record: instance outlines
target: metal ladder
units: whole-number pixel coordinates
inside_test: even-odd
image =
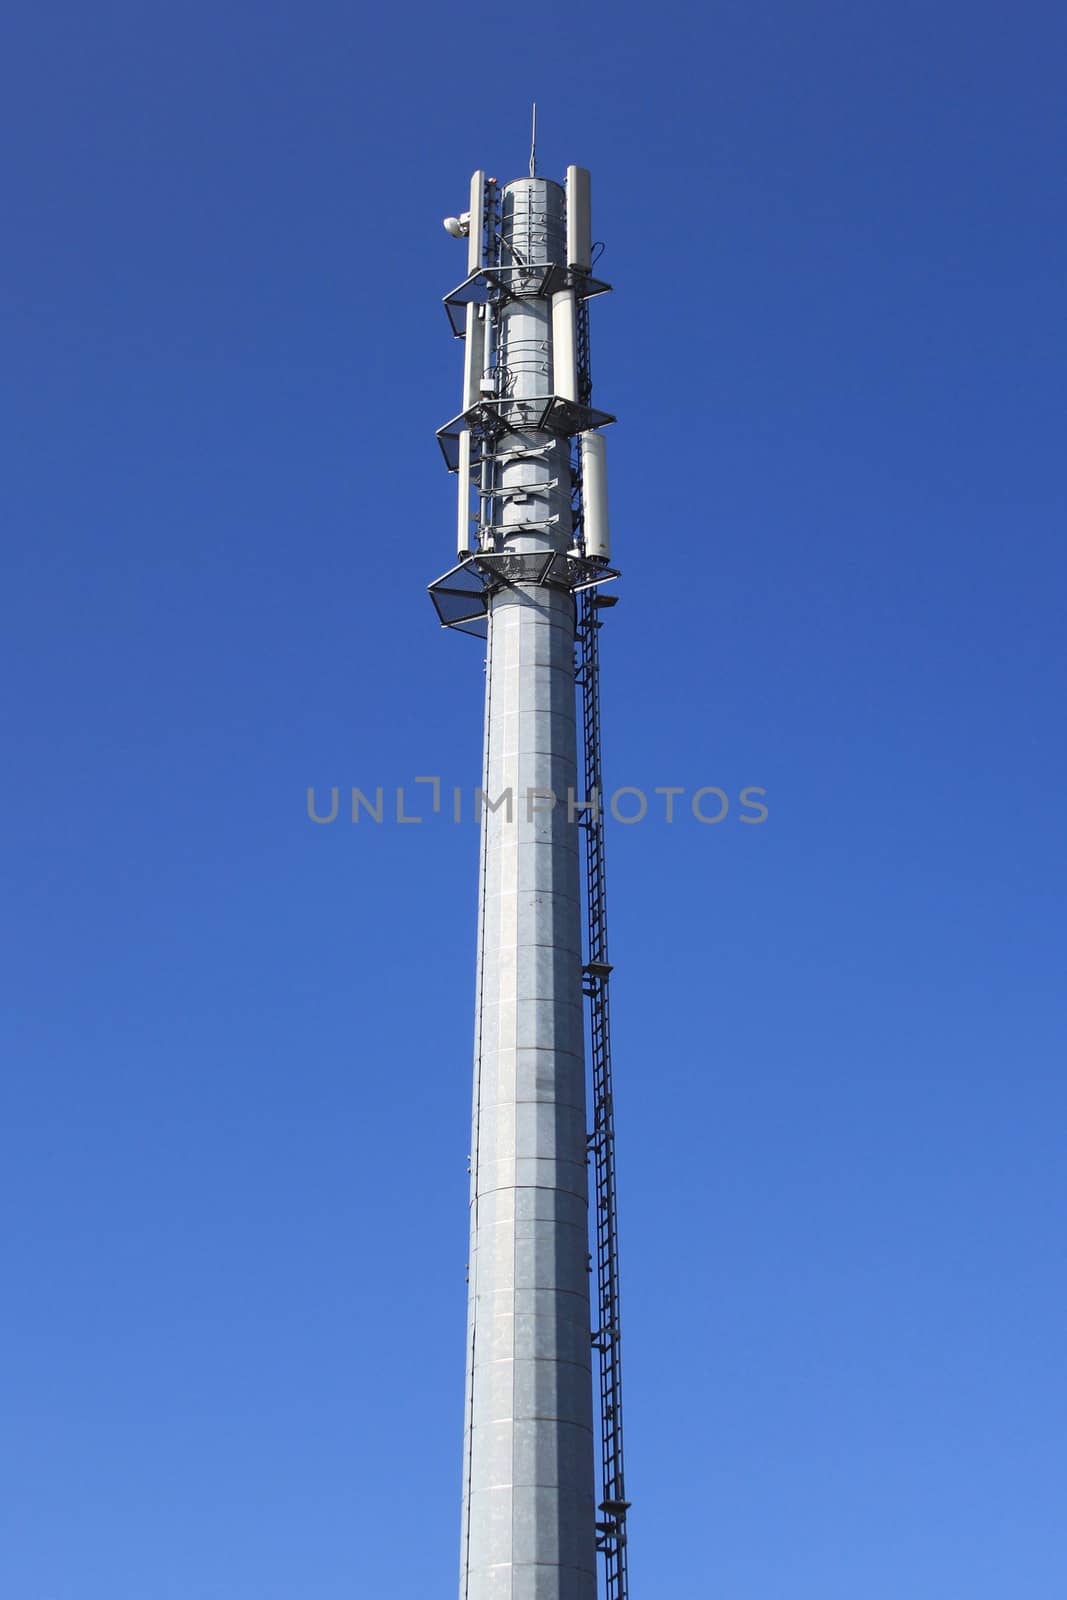
[[[588,1141],[592,1164],[597,1283],[596,1323],[591,1342],[600,1355],[601,1497],[596,1546],[604,1558],[605,1600],[628,1600],[626,1501],[623,1459],[623,1427],[614,1115],[610,1039],[609,983],[611,971],[608,952],[599,684],[599,612],[605,604],[593,587],[579,594],[577,681],[581,689],[585,799],[594,803],[581,814],[584,839],[588,955],[584,970],[584,991],[588,1000],[592,1090],[592,1129]]]

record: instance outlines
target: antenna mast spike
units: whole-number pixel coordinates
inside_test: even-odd
[[[532,102],[532,125],[531,146],[529,168],[529,177],[536,178],[536,148],[537,126],[537,104]]]

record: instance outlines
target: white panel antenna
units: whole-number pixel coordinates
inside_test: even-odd
[[[552,297],[551,318],[552,332],[553,387],[556,394],[569,401],[578,401],[576,325],[576,311],[574,290],[557,291]]]
[[[567,263],[570,268],[585,273],[591,272],[592,248],[590,172],[586,169],[572,165],[567,168],[566,183],[567,216],[566,220],[567,242]]]
[[[470,466],[471,458],[471,433],[465,429],[458,435],[458,464],[457,549],[458,558],[462,560],[471,553],[471,523],[470,500],[471,474]]]
[[[472,175],[470,190],[468,249],[468,275],[476,272],[483,266],[483,223],[485,207],[485,170],[478,170]]]
[[[584,517],[583,524],[585,553],[588,560],[610,560],[610,533],[608,515],[606,458],[606,440],[602,434],[586,430],[580,436]]]
[[[484,307],[470,301],[466,307],[466,324],[464,358],[463,407],[465,412],[477,403],[481,394],[480,386],[485,366],[485,340],[486,324]]]

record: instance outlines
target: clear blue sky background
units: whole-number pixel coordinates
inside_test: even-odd
[[[1060,1600],[1066,1591],[1063,1089],[1064,10],[1053,3],[746,4],[505,8],[37,1],[8,10],[1,51],[5,780],[0,797],[7,864],[2,1164],[0,1590],[3,1600],[413,1600],[453,1595],[457,1545],[476,840],[474,827],[309,824],[306,786],[478,781],[481,647],[438,631],[423,588],[451,562],[455,503],[432,434],[458,408],[459,357],[438,302],[462,274],[462,250],[441,231],[476,165],[507,179],[525,170],[528,99],[541,103],[543,171],[588,164],[613,296],[594,313],[596,398],[617,414],[610,478],[623,599],[604,637],[607,762],[612,783],[767,787],[767,824],[613,826],[611,848],[635,1600]]]

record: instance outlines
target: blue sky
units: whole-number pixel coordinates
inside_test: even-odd
[[[455,1591],[477,834],[472,826],[310,824],[306,787],[478,781],[481,648],[437,630],[424,585],[451,564],[455,503],[432,434],[458,407],[460,369],[439,299],[462,275],[462,251],[440,228],[478,165],[507,180],[525,170],[528,100],[540,102],[542,170],[588,164],[612,297],[594,308],[595,398],[616,414],[610,483],[622,600],[604,634],[606,764],[612,784],[767,788],[765,825],[648,822],[610,830],[634,1595],[750,1600],[1059,1600],[1065,1591],[1063,1057],[1064,12],[1051,4],[752,5],[381,11],[331,3],[39,4],[8,10],[0,53],[2,256],[6,935],[1,1108],[0,1594],[13,1600],[425,1600]]]

